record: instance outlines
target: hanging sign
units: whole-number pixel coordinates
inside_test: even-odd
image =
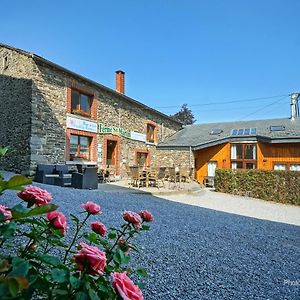
[[[67,128],[75,129],[78,130],[82,130],[84,131],[97,133],[97,123],[73,117],[67,116]]]

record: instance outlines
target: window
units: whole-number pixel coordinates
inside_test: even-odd
[[[300,171],[300,163],[294,163],[294,164],[282,162],[276,162],[275,164],[274,162],[274,166],[273,169],[276,170],[282,171],[283,170],[296,171]]]
[[[275,126],[270,126],[270,131],[284,131],[285,130],[285,126],[281,125],[277,125]]]
[[[212,132],[211,130],[210,135],[218,135],[222,133],[224,131],[221,129],[212,129]]]
[[[78,159],[84,159],[89,160],[90,158],[90,150],[91,138],[86,136],[82,136],[70,134],[70,160]]]
[[[300,171],[300,164],[291,164],[290,167],[290,171]]]
[[[147,142],[154,143],[155,141],[155,131],[156,127],[152,124],[147,123],[149,124],[147,124],[147,129],[146,138]]]
[[[282,163],[275,163],[274,166],[274,170],[281,170],[279,171],[283,170],[286,170],[286,165]]]
[[[3,59],[3,70],[7,69],[8,67],[8,56],[5,56]]]
[[[255,169],[256,167],[256,145],[254,144],[232,144],[231,147],[231,168],[234,169]]]
[[[238,129],[232,129],[231,134],[232,135],[256,135],[256,128],[242,128]]]
[[[74,114],[78,114],[84,116],[90,117],[91,115],[91,104],[92,100],[90,96],[83,94],[75,90],[72,90],[71,95],[71,112]]]

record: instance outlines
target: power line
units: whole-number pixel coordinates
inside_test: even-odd
[[[261,111],[268,107],[269,107],[281,101],[290,95],[287,96],[287,95],[283,97],[278,100],[275,100],[277,101],[271,103],[271,104],[266,105],[263,107],[249,114],[248,114],[239,120],[243,120],[252,115],[256,114],[256,113]]]
[[[289,94],[286,94],[282,95],[273,96],[254,98],[242,99],[238,99],[226,101],[215,102],[205,103],[199,104],[189,105],[189,107],[204,106],[214,105],[221,104],[239,103],[244,102],[257,101],[267,99],[269,99],[281,97],[285,97],[289,96]],[[177,106],[169,106],[155,107],[155,109],[172,108],[177,108],[181,106],[179,105],[175,105]]]

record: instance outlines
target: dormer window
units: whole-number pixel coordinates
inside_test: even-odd
[[[81,93],[75,90],[72,90],[71,97],[71,112],[72,114],[76,114],[88,117],[92,116],[91,115],[91,111],[92,97],[88,95]]]
[[[147,122],[146,135],[146,141],[150,143],[154,143],[156,140],[156,136],[155,138],[156,132],[156,126],[154,124],[148,123]]]

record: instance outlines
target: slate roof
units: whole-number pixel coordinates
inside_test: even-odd
[[[136,104],[142,108],[152,112],[162,117],[167,119],[173,123],[175,123],[178,125],[183,125],[183,123],[174,119],[167,115],[142,103],[132,98],[118,92],[112,89],[92,80],[65,68],[40,56],[36,54],[17,48],[1,43],[0,42],[0,47],[2,47],[15,51],[24,55],[32,58],[35,62],[40,63],[42,63],[48,65],[65,73],[69,74],[87,82],[116,95],[117,95],[127,102]]]
[[[186,149],[192,146],[192,150],[197,150],[228,142],[243,141],[260,141],[270,143],[279,143],[300,142],[300,119],[293,120],[286,118],[284,119],[277,119],[259,120],[247,121],[225,122],[202,124],[188,125],[165,140],[158,145],[158,148],[165,149]],[[240,129],[242,128],[256,128],[256,133],[252,134],[237,136],[232,135],[232,129]],[[281,131],[271,131],[269,126],[284,126],[285,130]],[[213,129],[220,129],[223,131],[219,134],[215,135],[210,134]]]

